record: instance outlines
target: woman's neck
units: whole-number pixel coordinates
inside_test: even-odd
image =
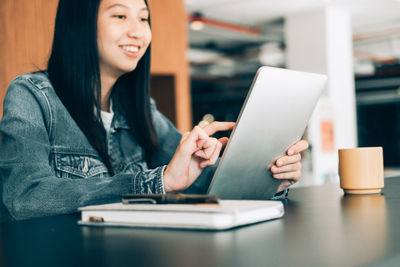
[[[116,77],[105,75],[101,75],[101,110],[108,112],[110,112],[110,97],[112,89],[117,79]]]

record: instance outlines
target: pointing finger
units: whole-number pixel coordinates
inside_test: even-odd
[[[233,128],[235,125],[235,123],[233,122],[219,122],[215,121],[210,124],[206,125],[203,129],[208,136],[210,136],[219,131],[225,131],[233,129]]]

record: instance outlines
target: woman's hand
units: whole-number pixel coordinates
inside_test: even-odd
[[[197,178],[205,167],[215,165],[221,150],[229,140],[225,137],[218,139],[210,137],[216,132],[230,130],[234,127],[235,123],[231,122],[214,122],[202,128],[198,126],[195,126],[192,131],[184,134],[183,135],[179,145],[171,161],[168,165],[163,176],[164,187],[166,192],[183,190],[190,186]]]
[[[308,142],[304,140],[300,140],[295,144],[293,146],[289,147],[286,153],[287,155],[280,158],[276,160],[275,164],[270,168],[274,178],[282,180],[278,189],[277,192],[281,191],[295,183],[300,179],[302,175],[301,170],[302,165],[301,164],[301,152],[305,151],[308,147]]]

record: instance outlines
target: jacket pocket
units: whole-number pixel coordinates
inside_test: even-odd
[[[108,175],[108,171],[106,167],[103,162],[98,158],[93,156],[87,155],[67,154],[59,153],[55,153],[55,160],[56,176],[63,178],[72,178],[79,179],[93,177],[104,177]]]

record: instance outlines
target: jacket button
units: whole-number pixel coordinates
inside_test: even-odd
[[[121,162],[119,165],[119,169],[122,170],[123,170],[124,166]]]
[[[85,157],[84,162],[84,168],[81,170],[85,173],[89,172],[88,171],[88,159],[89,158]]]

